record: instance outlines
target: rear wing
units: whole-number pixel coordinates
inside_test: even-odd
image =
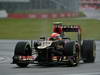
[[[78,34],[78,40],[81,40],[81,29],[79,25],[62,25],[54,24],[53,31],[53,32],[57,33],[62,34],[65,32],[77,32]]]
[[[79,25],[54,25],[53,32],[55,32],[61,34],[63,32],[81,32],[81,29]]]
[[[67,26],[63,26],[63,32],[80,32],[80,26],[74,25],[71,25]]]

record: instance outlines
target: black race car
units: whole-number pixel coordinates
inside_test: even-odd
[[[62,39],[60,40],[51,40],[45,37],[41,37],[40,40],[34,41],[34,43],[31,43],[31,47],[30,44],[27,42],[18,42],[16,45],[13,58],[13,62],[11,63],[16,64],[20,67],[27,67],[29,63],[30,64],[37,64],[43,66],[61,65],[72,66],[76,66],[78,65],[80,60],[83,60],[84,63],[91,63],[95,62],[96,52],[96,45],[94,40],[81,40],[81,30],[80,26],[76,25],[63,25],[60,23],[55,23],[54,25],[53,32],[60,34],[60,35]],[[66,32],[77,32],[77,40],[71,40],[70,37],[67,37],[63,34]]]

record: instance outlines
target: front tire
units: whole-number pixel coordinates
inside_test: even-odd
[[[73,66],[77,66],[79,62],[78,58],[78,54],[75,46],[75,42],[70,42],[66,44],[65,45],[64,53],[66,54],[63,54],[69,57],[69,59],[68,66],[72,67]]]
[[[21,63],[18,59],[14,59],[14,57],[19,56],[32,56],[32,50],[28,42],[18,42],[16,45],[14,55],[13,60],[17,66],[22,67],[27,67],[29,63],[28,63],[24,62],[26,63]]]

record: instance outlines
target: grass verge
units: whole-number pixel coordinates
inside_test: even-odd
[[[84,19],[68,18],[61,18],[59,19],[0,19],[0,39],[39,39],[40,36],[49,36],[52,32],[52,23],[56,21],[60,21],[64,23],[66,25],[80,25],[82,29],[82,38],[85,39],[91,39],[100,40],[100,22],[99,20],[91,19]]]

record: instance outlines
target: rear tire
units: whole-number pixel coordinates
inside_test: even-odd
[[[15,49],[14,56],[32,56],[32,50],[28,42],[18,42],[16,45]],[[22,63],[18,60],[14,59],[13,60],[17,66],[18,65],[20,67],[27,67],[29,63]]]
[[[82,49],[81,52],[83,60],[85,63],[91,63],[95,62],[96,52],[96,44],[94,40],[83,40],[82,48],[80,49]]]

